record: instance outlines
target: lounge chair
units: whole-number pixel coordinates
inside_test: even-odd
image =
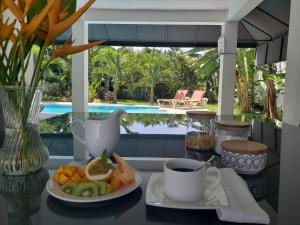
[[[195,90],[192,95],[191,98],[186,98],[178,102],[179,104],[182,103],[186,106],[190,106],[188,107],[192,108],[193,104],[196,103],[200,104],[207,103],[207,99],[203,97],[205,93],[205,91],[201,90]]]
[[[172,99],[158,99],[157,102],[159,106],[160,107],[164,105],[163,103],[168,103],[171,107],[175,107],[177,103],[178,102],[185,99],[186,95],[188,91],[189,90],[177,90],[177,91],[174,98]]]

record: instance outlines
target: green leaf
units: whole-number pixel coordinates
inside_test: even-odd
[[[113,164],[109,163],[107,165],[107,169],[109,169],[114,170],[115,168]]]
[[[101,159],[101,164],[105,167],[106,166],[108,162],[107,163],[108,159],[107,150],[106,148],[102,153],[100,157]]]
[[[39,0],[37,4],[36,4],[31,8],[27,14],[27,22],[29,23],[34,17],[34,16],[38,15],[41,11],[46,5],[47,4],[47,0]],[[67,18],[68,17],[73,14],[76,10],[76,0],[64,0],[63,3],[62,9],[68,8],[67,9],[68,14]],[[43,40],[39,38],[38,37],[35,41],[35,44],[39,46],[40,46],[43,44]]]
[[[37,4],[33,7],[32,8],[28,13],[28,21],[31,21],[33,17],[41,12],[41,11],[45,6],[47,4],[47,0],[39,0]],[[73,14],[76,10],[76,0],[64,0],[63,3],[62,9],[66,8],[67,6],[68,10],[69,16]]]
[[[114,165],[108,161],[109,157],[108,159],[107,149],[105,149],[102,153],[100,158],[102,166],[107,169],[109,170],[110,169],[114,169]]]

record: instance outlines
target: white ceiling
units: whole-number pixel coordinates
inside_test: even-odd
[[[204,24],[209,25],[221,24],[227,21],[238,21],[244,17],[255,8],[255,7],[264,0],[96,0],[86,14],[86,21],[95,22],[116,23],[124,22],[129,24],[133,23],[138,24]],[[88,0],[77,0],[77,6],[80,7]]]
[[[91,8],[100,9],[120,9],[127,10],[125,9],[138,10],[219,10],[228,9],[234,0],[125,0],[96,0],[96,1]],[[78,0],[79,6],[87,0]]]

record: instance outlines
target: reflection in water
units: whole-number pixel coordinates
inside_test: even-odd
[[[166,134],[170,134],[174,133],[174,128],[178,129],[179,134],[185,134],[187,125],[187,120],[185,114],[158,114],[136,113],[127,113],[122,116],[120,122],[122,127],[127,134],[138,133],[143,133],[145,128],[152,127],[157,128],[151,131],[153,134],[160,133],[162,128],[166,129]],[[40,121],[40,125],[41,133],[70,133],[70,126],[72,119],[72,113],[65,113]],[[249,122],[251,122],[252,118],[260,119],[261,117],[259,115],[247,114],[240,115],[234,116],[234,119]],[[87,115],[84,113],[76,113],[76,117],[80,118],[84,118],[88,116],[101,116],[109,114],[107,113],[94,113],[94,112]],[[222,119],[232,119],[232,116],[222,116]]]
[[[121,126],[128,134],[135,133],[139,133],[139,130],[132,129],[134,125],[138,125],[144,127],[158,127],[164,125],[171,129],[174,128],[182,127],[184,132],[186,128],[186,115],[160,114],[139,114],[129,113],[131,114],[126,114],[121,117]],[[40,121],[40,127],[42,133],[70,133],[70,126],[72,119],[72,113],[68,113]],[[89,113],[89,116],[102,116],[108,114],[102,113]]]
[[[119,198],[111,200],[101,202],[97,203],[67,203],[49,196],[47,200],[47,205],[49,209],[55,213],[65,217],[74,218],[88,219],[97,218],[107,218],[112,217],[116,220],[133,207],[141,200],[142,195],[142,191],[140,187],[138,189],[129,194]]]
[[[0,175],[0,194],[5,201],[4,205],[6,206],[7,218],[9,225],[25,225],[40,224],[39,217],[39,213],[41,202],[41,195],[46,185],[46,183],[49,178],[49,174],[46,169],[42,169],[36,173],[24,176],[14,176]],[[0,216],[5,213],[0,212]]]

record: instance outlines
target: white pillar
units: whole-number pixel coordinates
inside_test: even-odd
[[[299,162],[300,156],[299,145],[300,147],[300,129],[299,125],[300,121],[300,65],[299,61],[300,55],[300,47],[299,43],[300,37],[300,28],[299,24],[300,18],[300,0],[291,0],[288,46],[287,53],[287,71],[286,73],[283,115],[283,121],[281,147],[280,178],[279,201],[279,213],[278,224],[299,224],[300,216],[299,212],[300,198],[296,193],[299,193],[300,187],[299,176],[300,166]]]
[[[84,120],[87,114],[88,110],[88,50],[83,52],[79,53],[72,56],[72,103],[73,119],[79,119]],[[88,25],[85,21],[84,16],[83,16],[73,25],[72,29],[73,39],[75,39],[74,45],[84,44],[88,43]],[[76,140],[74,138],[73,143],[73,147],[74,159],[81,161],[85,160],[87,156],[87,152],[85,151],[85,147]],[[84,138],[84,129],[78,127],[77,132],[78,130],[78,135]]]
[[[288,42],[287,59],[287,66],[285,84],[284,104],[283,113],[283,122],[291,124],[297,126],[300,124],[300,88],[299,90],[300,84],[300,65],[299,61],[300,55],[300,47],[299,43],[300,37],[300,28],[299,24],[300,18],[299,10],[297,13],[296,10],[300,8],[300,0],[293,0],[291,4],[291,8],[289,30]]]
[[[73,108],[73,112],[88,112],[88,51],[83,52],[79,53],[72,56],[72,94]],[[84,18],[80,18],[73,26],[72,29],[73,39],[75,39],[74,45],[87,44],[88,42],[88,25],[85,23]]]
[[[224,54],[221,55],[220,60],[220,71],[219,86],[218,109],[218,114],[220,117],[227,116],[233,116],[234,104],[235,81],[236,71],[236,60],[237,42],[238,22],[225,22],[222,26],[222,30],[221,34],[224,38],[225,41],[224,46]]]

